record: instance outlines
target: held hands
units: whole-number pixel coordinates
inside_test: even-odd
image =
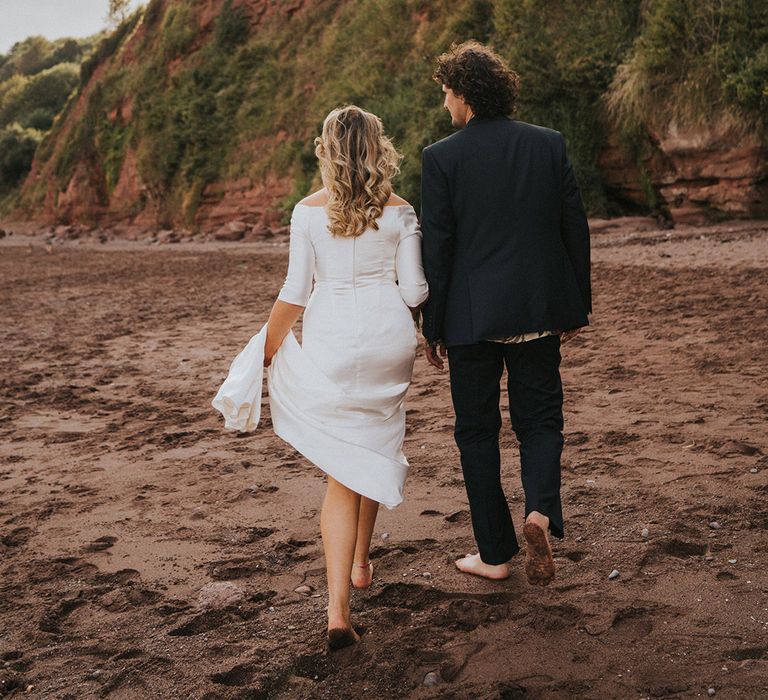
[[[432,344],[425,340],[424,346],[425,350],[425,355],[428,363],[440,370],[443,370],[444,366],[444,358],[446,358],[446,350],[445,345],[441,342],[439,342]]]

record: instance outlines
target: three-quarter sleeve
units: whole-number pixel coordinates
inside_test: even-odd
[[[293,210],[290,225],[290,239],[288,272],[281,290],[277,298],[284,302],[300,306],[306,306],[312,290],[313,277],[315,264],[315,252],[309,234],[309,213],[306,207],[296,206]]]
[[[416,214],[413,208],[409,206],[401,208],[401,232],[396,254],[395,265],[400,293],[406,304],[410,307],[416,307],[423,303],[428,297],[428,288],[422,263],[421,232]]]

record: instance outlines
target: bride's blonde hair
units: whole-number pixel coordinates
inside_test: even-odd
[[[399,164],[402,158],[384,132],[382,123],[378,116],[351,105],[330,111],[323,124],[322,136],[315,138],[315,153],[319,161],[322,180],[329,194],[327,208],[330,234],[337,236],[352,237],[360,236],[368,227],[378,230],[377,221],[392,192],[391,180],[399,171]]]

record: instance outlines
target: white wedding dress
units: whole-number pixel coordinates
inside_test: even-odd
[[[411,379],[417,345],[414,321],[408,307],[419,306],[427,297],[428,291],[421,260],[421,234],[415,211],[410,205],[386,206],[377,222],[379,230],[369,229],[356,238],[334,237],[329,233],[326,208],[297,204],[293,211],[290,232],[290,254],[287,278],[277,298],[285,302],[305,306],[301,346],[290,332],[267,370],[270,407],[274,432],[332,477],[354,491],[392,508],[401,503],[408,462],[402,450],[405,428],[404,398]]]

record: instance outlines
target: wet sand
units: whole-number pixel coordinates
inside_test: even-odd
[[[594,325],[563,347],[566,421],[563,484],[566,539],[553,541],[558,577],[546,590],[525,583],[522,551],[513,561],[512,578],[499,584],[461,575],[451,562],[474,548],[454,439],[448,380],[419,357],[408,401],[407,453],[412,465],[403,506],[381,513],[374,537],[375,584],[353,596],[354,619],[368,628],[361,645],[330,654],[325,650],[323,560],[318,524],[323,475],[272,434],[266,405],[260,430],[244,437],[227,431],[209,404],[233,357],[264,321],[286,270],[287,246],[283,237],[259,243],[187,243],[164,246],[70,241],[57,246],[15,235],[0,242],[0,697],[253,699],[260,698],[699,698],[768,697],[768,348],[768,223],[726,222],[715,226],[658,231],[617,225],[594,232]],[[506,417],[502,435],[504,481],[521,543],[523,507],[516,442]]]

